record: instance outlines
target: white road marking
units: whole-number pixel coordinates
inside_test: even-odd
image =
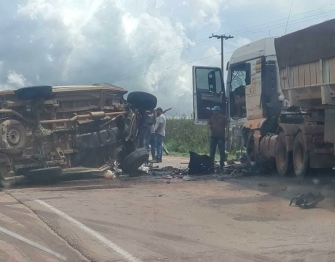
[[[0,227],[0,232],[2,232],[15,238],[20,240],[37,248],[41,250],[57,257],[65,261],[66,261],[66,257],[63,256],[43,246],[28,239],[22,236],[8,230],[2,227]]]
[[[130,262],[143,262],[131,254],[120,247],[103,236],[97,232],[89,228],[80,222],[76,220],[68,215],[52,206],[41,200],[35,199],[34,200],[34,201],[45,207],[46,207],[55,213],[71,222],[78,227],[89,234],[97,239],[102,243],[113,250],[125,259]]]

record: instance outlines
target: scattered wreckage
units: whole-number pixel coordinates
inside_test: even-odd
[[[131,174],[136,171],[142,164],[148,160],[149,155],[146,150],[137,146],[137,134],[145,114],[156,107],[157,101],[156,97],[151,94],[143,92],[131,92],[128,96],[126,101],[123,96],[128,92],[124,89],[110,84],[97,84],[89,86],[38,86],[26,87],[15,90],[0,91],[0,176],[3,181],[24,176],[29,179],[49,179],[68,174],[77,174],[97,172],[104,172],[112,168],[115,163],[126,173]]]
[[[294,197],[290,200],[290,207],[293,203],[296,207],[297,206],[304,209],[314,208],[318,203],[325,199],[325,198],[320,192],[318,195],[314,195],[314,194],[310,192],[306,194],[303,194],[301,193]]]

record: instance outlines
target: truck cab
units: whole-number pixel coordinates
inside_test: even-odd
[[[239,48],[233,53],[227,65],[227,76],[225,98],[225,111],[230,120],[230,128],[243,125],[242,132],[244,138],[248,162],[252,165],[267,166],[271,167],[275,165],[279,175],[285,176],[293,172],[298,178],[302,178],[312,170],[317,169],[330,172],[335,165],[335,134],[334,130],[335,112],[335,39],[335,18],[277,38],[269,37],[250,43]],[[193,78],[195,108],[204,100],[199,91],[200,82],[197,77]],[[211,71],[216,70],[219,80],[223,81],[220,69],[210,68]],[[202,116],[204,120],[210,114]],[[203,66],[201,70],[207,70]]]
[[[193,66],[193,73],[194,107],[194,119],[196,123],[205,123],[208,119],[210,115],[209,109],[211,105],[220,105],[229,118],[229,129],[236,127],[246,126],[249,128],[255,126],[263,121],[269,114],[273,114],[280,109],[280,100],[282,98],[279,86],[279,74],[274,43],[274,37],[268,37],[243,46],[234,51],[226,67],[227,73],[226,88],[224,86],[221,69],[212,67],[203,67]],[[214,73],[216,87],[221,87],[211,91],[210,74],[206,75],[206,71]],[[231,134],[228,129],[227,134]]]

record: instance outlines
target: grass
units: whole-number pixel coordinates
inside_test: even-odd
[[[173,154],[188,156],[190,151],[196,152],[200,154],[208,154],[209,150],[209,131],[207,126],[195,125],[192,119],[191,119],[186,116],[181,116],[183,117],[177,118],[167,119],[165,143],[169,151]]]
[[[186,115],[182,116],[177,118],[168,118],[166,128],[166,134],[164,142],[171,154],[171,155],[189,157],[189,151],[195,152],[199,154],[205,154],[209,155],[209,148],[210,134],[208,126],[195,125],[192,118]],[[231,152],[226,152],[228,159],[233,159],[235,156],[234,144],[233,142]],[[216,156],[219,156],[218,151]]]

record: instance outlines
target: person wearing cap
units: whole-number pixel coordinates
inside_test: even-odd
[[[220,156],[220,169],[222,170],[224,165],[225,157],[225,130],[227,123],[227,119],[225,115],[221,112],[221,110],[220,106],[215,106],[211,109],[212,111],[212,115],[209,120],[208,123],[210,130],[211,134],[210,143],[210,156],[213,164],[214,166],[215,154],[217,146],[219,148]]]
[[[165,136],[166,120],[166,118],[164,114],[165,111],[163,112],[162,108],[158,108],[155,110],[157,115],[156,119],[156,123],[154,128],[155,132],[155,147],[156,151],[155,162],[159,163],[162,162],[163,144],[163,140]]]

